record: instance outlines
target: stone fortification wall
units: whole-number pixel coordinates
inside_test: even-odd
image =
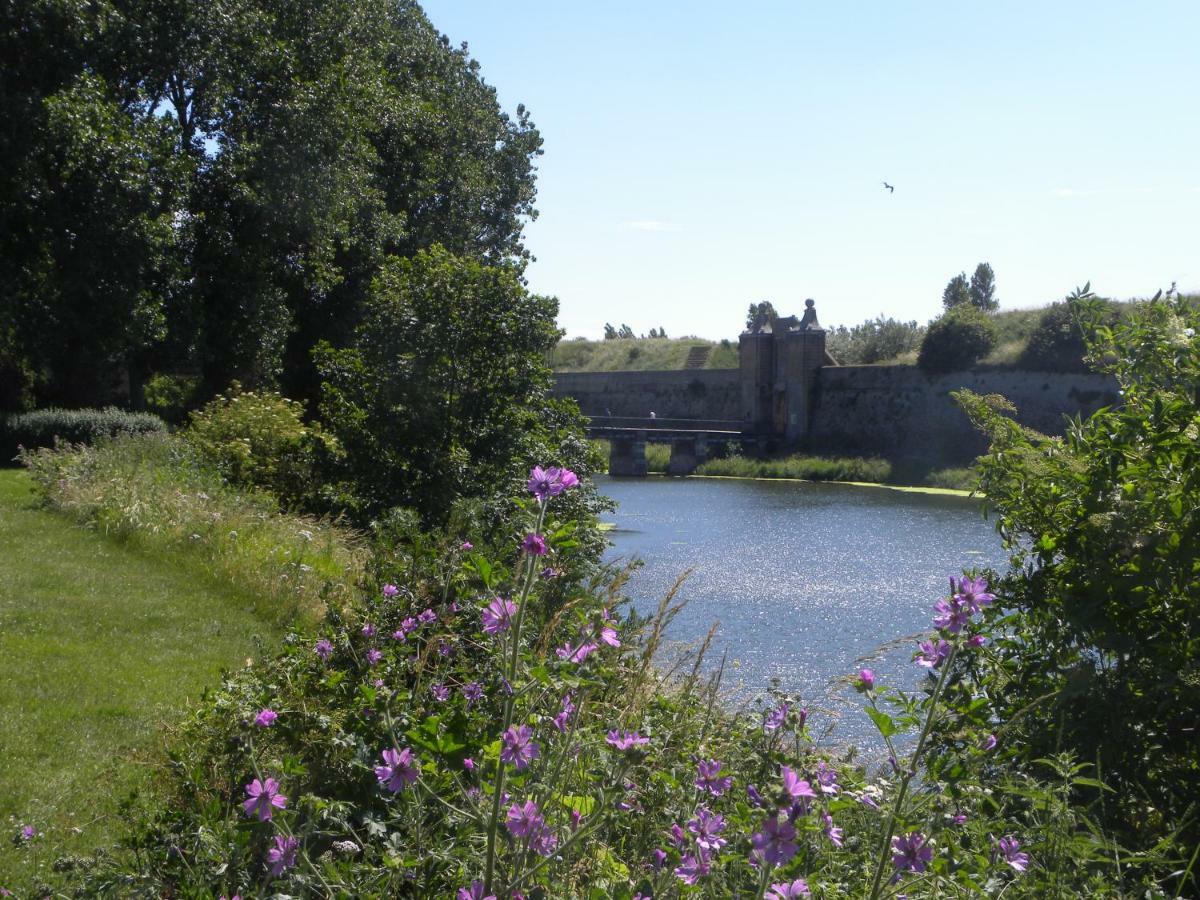
[[[980,394],[1000,393],[1017,407],[1017,421],[1046,434],[1062,434],[1065,415],[1088,415],[1101,407],[1119,402],[1116,381],[1097,374],[1069,374],[982,368],[933,376],[911,366],[841,366],[821,368],[815,385],[808,445],[817,450],[927,459],[951,463],[968,461],[987,450],[985,439],[975,431],[948,392],[964,387]]]
[[[661,419],[742,420],[740,369],[710,369],[703,370],[602,372],[596,373],[559,373],[555,375],[554,394],[575,399],[584,414],[590,416],[647,417],[652,410]]]

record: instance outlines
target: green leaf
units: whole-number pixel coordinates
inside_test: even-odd
[[[899,730],[893,719],[885,713],[872,707],[867,707],[866,712],[875,724],[883,737],[890,737],[898,733]]]

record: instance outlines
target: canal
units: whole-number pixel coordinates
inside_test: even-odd
[[[910,662],[915,641],[902,639],[929,630],[933,603],[947,592],[948,576],[973,567],[1004,567],[1006,558],[992,522],[985,519],[979,499],[907,492],[867,486],[759,480],[690,478],[600,479],[600,490],[617,501],[609,560],[641,559],[645,564],[633,576],[627,589],[635,608],[648,615],[682,572],[692,570],[679,595],[690,603],[674,622],[670,637],[681,642],[701,640],[713,622],[721,623],[709,664],[726,655],[724,687],[733,703],[754,698],[777,680],[780,688],[803,699],[819,732],[836,723],[830,742],[871,742],[871,727],[843,679],[869,664],[880,680],[915,688],[922,672]]]

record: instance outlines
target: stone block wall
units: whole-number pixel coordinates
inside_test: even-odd
[[[554,394],[575,399],[586,416],[647,417],[652,410],[662,419],[741,420],[741,385],[739,369],[709,369],[703,370],[605,372],[601,373],[556,373]]]
[[[932,376],[912,366],[826,366],[819,371],[814,392],[808,444],[813,450],[852,454],[875,454],[892,458],[910,457],[950,464],[967,462],[987,450],[985,439],[974,429],[948,393],[964,387],[980,394],[1000,393],[1017,407],[1017,420],[1045,434],[1062,434],[1065,416],[1081,414],[1085,417],[1099,408],[1119,402],[1115,380],[1098,374],[1069,374],[984,368]]]

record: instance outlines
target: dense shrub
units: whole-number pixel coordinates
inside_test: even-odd
[[[201,410],[193,413],[184,437],[229,480],[236,484],[263,488],[275,494],[286,506],[312,509],[327,506],[323,499],[322,475],[331,471],[333,462],[342,454],[337,441],[322,430],[319,423],[305,423],[303,405],[275,393],[243,392],[236,381],[228,394],[217,396]]]
[[[99,440],[125,434],[135,434],[166,431],[166,424],[154,414],[129,412],[113,407],[101,409],[65,409],[51,408],[10,415],[0,424],[0,442],[6,462],[14,457],[19,446],[28,450],[53,446],[57,442],[77,444],[93,444]]]
[[[583,434],[582,419],[575,404],[550,397],[550,372],[544,358],[558,339],[556,300],[528,293],[516,269],[459,258],[438,247],[409,259],[392,258],[374,284],[363,321],[348,348],[322,347],[316,360],[323,379],[321,416],[346,451],[348,476],[365,513],[373,516],[395,505],[415,509],[428,524],[440,524],[459,498],[507,502],[522,479],[525,459],[542,458],[570,465],[586,477],[597,461]],[[593,511],[602,504],[591,486],[571,503],[588,505]]]
[[[198,375],[164,374],[155,375],[148,379],[144,388],[144,393],[147,409],[174,425],[181,425],[186,419],[189,413],[199,403],[200,379]]]
[[[922,341],[918,357],[918,366],[926,372],[945,372],[970,368],[993,349],[996,343],[995,328],[988,315],[969,305],[961,305],[948,310],[940,317],[931,323]]]
[[[1036,326],[1029,336],[1027,343],[1017,362],[1023,368],[1042,371],[1063,372],[1085,372],[1090,370],[1085,359],[1087,348],[1083,330],[1083,323],[1078,320],[1070,304],[1063,302],[1057,302],[1046,308]],[[1115,304],[1102,304],[1096,307],[1108,325],[1115,324],[1119,317],[1119,307]]]
[[[778,458],[764,459],[748,458],[735,453],[723,458],[708,460],[697,469],[696,474],[700,475],[757,478],[785,478],[821,481],[842,481],[882,483],[891,477],[891,464],[885,460],[875,458],[827,457],[799,454]]]
[[[881,315],[851,328],[840,326],[827,332],[827,350],[839,363],[847,365],[870,364],[885,362],[915,350],[920,346],[925,329],[915,321],[904,322]]]
[[[1106,797],[1091,791],[1105,824],[1141,848],[1174,841],[1185,847],[1200,846],[1196,801],[1200,796],[1200,758],[1195,727],[1200,717],[1200,401],[1195,385],[1200,384],[1200,311],[1179,299],[1158,299],[1135,307],[1126,320],[1110,326],[1110,310],[1084,291],[1069,299],[1070,312],[1083,324],[1090,358],[1119,381],[1124,403],[1071,426],[1061,441],[1032,434],[1005,416],[1003,406],[966,393],[960,398],[971,418],[991,436],[992,452],[982,460],[981,486],[998,514],[1002,533],[1018,566],[1003,588],[1014,611],[1009,631],[979,679],[1004,686],[995,696],[1000,717],[1007,719],[1025,761],[1066,748],[1093,762],[1116,792]]]

